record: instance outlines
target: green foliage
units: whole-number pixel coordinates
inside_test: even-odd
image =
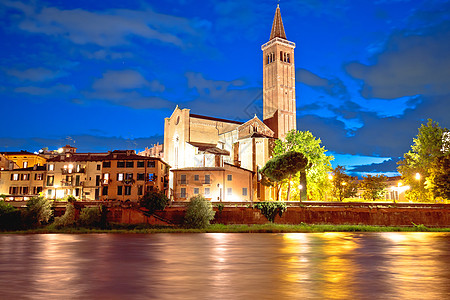
[[[305,157],[302,153],[293,151],[289,151],[272,158],[266,164],[260,171],[263,174],[271,181],[278,182],[288,178],[287,200],[289,200],[290,190],[290,184],[292,177],[299,172],[304,171],[308,163],[307,159]]]
[[[64,215],[60,217],[55,217],[55,219],[53,223],[57,228],[72,226],[75,224],[75,208],[73,204],[69,202],[66,206],[66,209]]]
[[[68,195],[65,200],[70,203],[73,203],[77,201],[76,197],[75,197],[72,195]]]
[[[21,228],[21,211],[15,208],[11,205],[2,201],[0,201],[0,230],[17,230]]]
[[[340,201],[343,201],[343,199],[353,197],[356,195],[357,191],[358,183],[357,179],[345,173],[346,169],[342,166],[337,166],[332,173],[332,179],[331,181],[333,186],[332,193],[334,197]]]
[[[450,152],[446,156],[438,157],[432,167],[430,171],[430,175],[427,182],[427,188],[430,189],[434,197],[438,199],[445,199],[450,200]]]
[[[102,211],[100,207],[98,206],[94,206],[96,207],[85,207],[81,209],[80,215],[78,220],[78,224],[81,226],[86,227],[101,227],[102,223]]]
[[[185,219],[185,225],[190,228],[204,228],[210,225],[210,221],[214,219],[215,212],[213,211],[211,202],[207,201],[202,195],[198,195],[191,198],[186,210]]]
[[[217,207],[219,213],[220,213],[222,212],[224,208],[224,204],[222,203],[219,203],[215,204],[215,207]]]
[[[383,175],[379,175],[375,176],[367,175],[365,178],[363,175],[363,180],[360,184],[361,189],[363,190],[363,195],[362,193],[363,198],[369,200],[370,198],[373,202],[374,201],[383,197],[387,184],[386,185],[387,177]]]
[[[274,222],[276,215],[282,216],[282,214],[286,211],[287,207],[286,203],[284,202],[259,202],[254,205],[255,208],[259,209],[264,216],[271,222]]]
[[[0,194],[0,199],[4,201],[6,199],[6,195],[4,194]]]
[[[285,140],[276,140],[274,150],[273,149],[274,156],[278,156],[284,153],[291,151],[299,152],[303,154],[308,162],[305,172],[301,172],[292,179],[295,185],[303,185],[301,198],[304,199],[310,198],[316,200],[323,200],[331,188],[331,184],[328,179],[328,174],[332,169],[331,162],[335,157],[326,155],[327,150],[322,146],[320,138],[315,138],[310,131],[301,131],[291,130],[286,136]]]
[[[169,201],[168,197],[164,194],[164,192],[155,191],[152,191],[148,192],[141,198],[139,203],[141,207],[144,207],[148,209],[150,214],[153,214],[155,211],[160,210],[164,210],[167,205]]]
[[[406,197],[411,200],[423,202],[432,200],[433,196],[433,192],[426,184],[426,182],[431,182],[430,176],[434,165],[439,157],[445,155],[445,151],[441,151],[448,148],[443,139],[444,132],[448,132],[449,129],[441,128],[438,123],[428,118],[428,121],[426,125],[422,124],[420,128],[417,137],[413,139],[413,144],[410,151],[404,154],[404,159],[398,162],[398,171],[402,174],[402,178],[406,185],[410,185],[410,189],[406,193]],[[420,174],[420,179],[416,179],[416,173]]]
[[[27,205],[24,214],[24,225],[28,228],[36,227],[47,224],[53,215],[52,205],[50,200],[47,199],[42,196],[37,196],[39,197],[34,197],[27,201]]]

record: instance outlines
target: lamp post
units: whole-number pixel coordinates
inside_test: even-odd
[[[218,183],[217,186],[219,189],[219,202],[222,202],[222,187],[220,183]]]
[[[300,203],[302,201],[301,198],[302,190],[303,186],[301,184],[299,185],[298,186],[299,191],[299,195]]]

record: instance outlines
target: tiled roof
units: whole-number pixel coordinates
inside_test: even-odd
[[[74,153],[67,156],[65,154],[53,157],[47,160],[47,162],[58,162],[63,161],[67,162],[86,161],[97,161],[120,160],[158,160],[166,164],[161,158],[157,157],[151,157],[138,155],[125,150],[117,150],[108,154],[92,153]]]
[[[37,156],[38,154],[33,153],[23,150],[19,151],[7,152],[0,152],[0,154],[7,155],[35,155]]]
[[[219,167],[184,167],[186,168],[172,169],[169,171],[225,171],[225,168]]]
[[[282,20],[279,6],[278,4],[277,7],[274,18],[271,32],[270,39],[271,40],[278,37],[278,38],[287,39],[286,36]]]
[[[243,122],[231,120],[224,119],[212,117],[200,115],[195,114],[191,114],[188,116],[195,118],[205,119],[207,120],[218,121],[227,123],[240,124],[238,125],[243,124]]]
[[[194,142],[190,142],[188,143],[195,147],[196,147],[201,151],[213,154],[222,155],[230,155],[230,152],[226,150],[218,148],[215,144],[200,143]]]

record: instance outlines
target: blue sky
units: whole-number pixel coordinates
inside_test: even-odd
[[[247,120],[256,114],[262,119],[262,54],[260,46],[268,41],[277,1],[248,0],[214,1],[167,0],[163,1],[20,1],[3,0],[0,4],[0,40],[0,98],[2,110],[0,121],[0,151],[24,150],[37,151],[42,147],[57,148],[68,143],[84,151],[102,151],[129,148],[138,150],[162,140],[164,121],[177,105],[191,109],[193,113],[238,120]],[[401,0],[351,1],[288,0],[279,2],[287,38],[295,43],[297,114],[298,130],[310,130],[336,158],[332,165],[340,164],[356,172],[395,172],[395,161],[408,150],[420,124],[431,118],[444,127],[450,127],[450,1],[415,1]]]

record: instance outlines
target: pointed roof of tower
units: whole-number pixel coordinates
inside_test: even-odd
[[[270,39],[271,40],[277,37],[284,39],[287,39],[286,36],[282,20],[280,10],[279,5],[278,3],[276,10],[274,18],[271,32]]]

